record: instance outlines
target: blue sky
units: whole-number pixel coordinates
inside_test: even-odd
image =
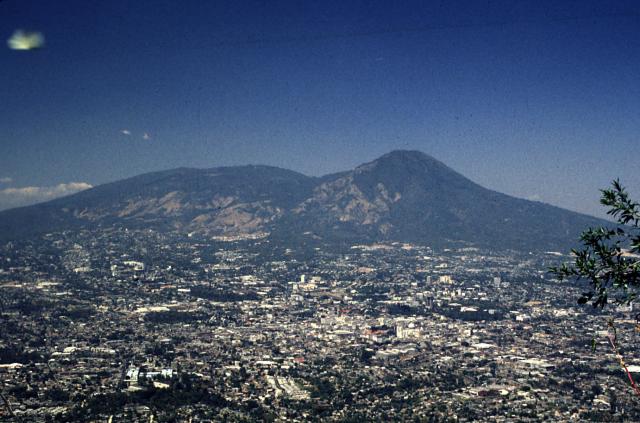
[[[270,164],[316,175],[348,169],[395,149],[421,149],[484,186],[520,197],[539,200],[586,213],[601,215],[597,192],[617,176],[640,198],[640,4],[636,1],[546,1],[402,2],[362,1],[336,2],[112,0],[108,2],[0,0],[0,34],[7,40],[17,28],[42,32],[47,42],[42,50],[20,51],[0,47],[0,209],[47,199],[86,187],[150,171],[183,166],[200,167],[254,163]]]

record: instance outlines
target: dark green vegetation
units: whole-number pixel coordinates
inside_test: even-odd
[[[183,373],[180,378],[169,382],[169,387],[165,389],[159,389],[147,385],[145,390],[137,392],[121,392],[102,394],[84,398],[65,418],[73,420],[80,420],[90,418],[94,419],[105,414],[116,414],[127,407],[145,405],[159,417],[159,421],[169,422],[177,419],[176,409],[181,406],[190,405],[201,405],[213,411],[225,406],[229,403],[218,394],[210,390],[198,379]]]
[[[603,225],[604,221],[544,204],[515,198],[483,188],[431,157],[417,151],[395,151],[353,170],[319,178],[268,166],[248,166],[207,169],[179,169],[147,174],[97,187],[74,195],[38,205],[0,212],[0,238],[4,240],[23,238],[64,230],[95,229],[117,226],[189,233],[200,236],[270,237],[275,245],[349,245],[360,242],[393,241],[420,243],[435,246],[474,246],[525,251],[568,249],[583,227]]]
[[[601,204],[609,208],[607,213],[616,219],[619,226],[615,228],[602,227],[590,228],[583,232],[580,238],[582,245],[581,249],[572,249],[576,261],[550,269],[562,279],[586,280],[591,288],[577,300],[582,304],[591,302],[594,307],[603,307],[610,301],[621,304],[627,304],[635,299],[640,285],[640,262],[638,258],[640,253],[640,204],[632,200],[628,193],[618,180],[614,180],[610,189],[602,190]]]

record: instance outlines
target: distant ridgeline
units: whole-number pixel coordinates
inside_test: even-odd
[[[310,177],[293,171],[267,166],[243,166],[206,169],[178,169],[146,174],[96,187],[70,196],[39,204],[0,212],[0,241],[23,239],[57,231],[85,229],[96,230],[113,227],[144,228],[218,240],[260,239],[269,238],[275,245],[324,243],[345,245],[383,241],[411,242],[435,246],[475,246],[502,250],[511,249],[524,251],[567,250],[585,227],[604,225],[605,221],[545,204],[511,197],[482,187],[429,156],[417,151],[394,151],[350,171],[319,177]]]

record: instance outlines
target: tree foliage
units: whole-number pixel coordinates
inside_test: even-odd
[[[575,258],[573,262],[549,269],[561,280],[571,279],[588,281],[590,289],[577,300],[581,304],[591,303],[595,307],[603,307],[609,302],[620,304],[628,304],[636,298],[640,287],[640,204],[632,200],[627,191],[618,180],[613,180],[611,188],[603,190],[600,203],[608,208],[607,214],[614,218],[618,224],[610,227],[589,228],[583,232],[580,238],[582,248],[571,250]]]

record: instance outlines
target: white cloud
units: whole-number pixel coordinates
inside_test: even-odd
[[[145,140],[150,140],[151,138],[151,136],[146,132],[144,133],[142,138]]]
[[[14,50],[30,50],[40,48],[44,46],[44,37],[42,33],[38,32],[28,32],[21,30],[16,30],[8,40],[7,43],[9,47]]]
[[[13,180],[11,177],[0,177],[0,183],[4,184],[8,184],[14,181]]]
[[[18,188],[7,188],[0,190],[0,210],[16,207],[24,206],[41,202],[68,195],[91,188],[93,186],[85,182],[72,182],[68,183],[63,183],[53,186],[44,187],[30,186]]]
[[[126,136],[130,136],[131,134],[131,132],[127,129],[123,129],[122,131],[121,129],[121,134],[122,134]]]

